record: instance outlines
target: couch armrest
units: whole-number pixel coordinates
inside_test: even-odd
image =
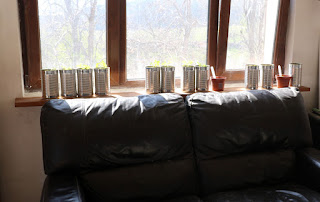
[[[73,176],[62,176],[58,175],[60,176],[47,176],[46,180],[45,180],[42,192],[41,201],[42,202],[53,202],[64,201],[81,202],[85,202],[84,195],[80,188],[77,177]]]
[[[320,115],[310,112],[309,115],[309,119],[312,132],[313,142],[313,146],[316,148],[320,149]]]
[[[303,184],[318,191],[320,191],[320,150],[313,148],[308,148],[297,151],[297,176],[299,181]]]

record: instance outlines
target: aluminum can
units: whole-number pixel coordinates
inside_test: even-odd
[[[196,90],[199,91],[209,91],[210,72],[210,68],[209,65],[205,66],[197,66],[195,67],[196,81]]]
[[[59,82],[58,74],[58,70],[44,69],[42,69],[41,72],[42,90],[42,94],[43,98],[58,98],[59,96],[59,86],[58,82]]]
[[[159,93],[161,92],[160,77],[160,67],[148,66],[146,66],[146,73],[145,88],[147,93]]]
[[[94,69],[95,77],[95,94],[98,95],[108,95],[110,92],[110,68],[108,67],[106,68],[98,68]]]
[[[274,65],[272,64],[261,64],[261,84],[262,88],[268,89],[272,89],[273,88],[274,78]]]
[[[183,70],[182,85],[182,91],[185,92],[191,92],[189,93],[195,92],[195,67],[193,66],[183,66]]]
[[[302,64],[296,63],[290,63],[289,66],[289,75],[293,76],[292,77],[292,78],[290,86],[297,87],[299,88],[301,86],[302,72]]]
[[[162,66],[161,69],[161,92],[164,93],[173,93],[175,90],[175,67],[171,66]]]
[[[92,69],[77,69],[78,87],[78,93],[79,97],[89,97],[93,95],[93,86],[92,73]]]
[[[245,88],[253,90],[258,89],[259,83],[259,66],[257,65],[247,64],[245,70]]]
[[[70,98],[75,97],[77,96],[76,81],[76,70],[74,69],[70,70],[59,70],[60,76],[60,82],[61,92],[61,96],[64,97]]]

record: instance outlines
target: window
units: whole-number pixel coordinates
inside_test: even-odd
[[[183,61],[196,60],[205,65],[207,58],[208,8],[208,0],[127,0],[127,79],[140,79],[145,77],[145,66],[156,60],[168,62],[176,67],[176,77],[182,74],[180,66]]]
[[[92,66],[103,60],[106,61],[106,4],[105,0],[93,0],[89,1],[79,0],[38,0],[39,10],[39,20],[41,49],[42,67],[46,68],[69,67],[75,67],[80,64],[84,64]]]
[[[135,81],[144,78],[144,67],[154,60],[160,60],[170,62],[177,68],[176,76],[180,75],[179,71],[182,61],[189,60],[194,60],[214,66],[218,75],[226,75],[229,80],[243,80],[244,73],[243,68],[244,64],[250,62],[257,63],[272,62],[276,65],[284,65],[285,46],[288,14],[290,0],[239,0],[235,1],[227,0],[19,0],[20,22],[25,85],[28,89],[40,89],[40,72],[41,64],[46,67],[76,66],[79,62],[92,65],[106,58],[111,70],[111,85],[138,86],[144,86],[143,80]],[[258,34],[253,35],[251,30],[259,30]],[[252,44],[249,39],[254,39]]]
[[[245,64],[262,64],[260,63],[268,64],[272,63],[273,55],[274,43],[279,1],[277,0],[239,0],[231,2],[229,29],[228,46],[227,53],[226,70],[239,69],[244,69]]]

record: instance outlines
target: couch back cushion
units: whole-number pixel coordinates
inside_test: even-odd
[[[270,183],[282,181],[290,177],[294,170],[295,156],[293,150],[298,147],[310,146],[312,142],[307,114],[304,107],[303,99],[300,93],[294,89],[287,88],[268,91],[264,90],[249,91],[225,93],[199,93],[191,95],[187,98],[187,102],[193,135],[195,152],[198,164],[201,181],[201,190],[204,195],[219,191],[264,183]]]
[[[179,195],[196,193],[196,176],[191,138],[191,132],[185,104],[181,96],[173,94],[163,94],[159,95],[148,95],[131,98],[107,98],[63,100],[51,100],[43,106],[41,114],[41,126],[43,141],[43,148],[44,166],[46,174],[70,173],[79,175],[82,185],[91,193],[93,198],[98,198],[103,201],[117,199],[162,198]]]

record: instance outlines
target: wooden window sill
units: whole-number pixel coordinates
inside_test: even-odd
[[[117,87],[119,88],[113,88],[112,87],[110,96],[104,96],[107,97],[129,97],[142,95],[146,94],[144,88],[121,88]],[[45,99],[41,97],[25,97],[21,98],[16,98],[15,101],[15,107],[26,107],[41,106],[45,104],[49,99]],[[243,83],[241,86],[238,84],[226,84],[225,89],[223,92],[246,91],[247,89],[243,87]],[[179,94],[184,97],[191,94],[192,93],[186,93],[182,92],[180,88],[178,88],[175,93]],[[306,92],[310,91],[310,87],[301,86],[299,90],[302,92]],[[93,98],[97,98],[97,96],[93,96],[88,99]],[[59,97],[59,99],[63,99],[65,98]],[[82,99],[80,98],[73,98],[76,99]]]

